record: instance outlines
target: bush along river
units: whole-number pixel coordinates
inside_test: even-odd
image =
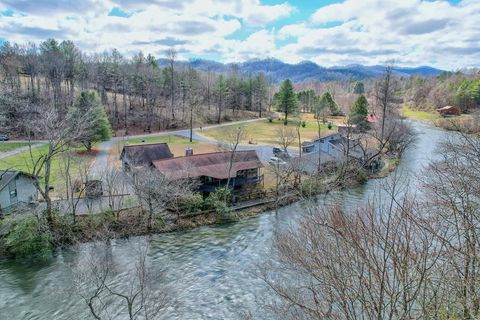
[[[148,244],[148,258],[153,267],[153,272],[163,276],[154,279],[153,287],[160,292],[166,292],[173,299],[171,306],[161,313],[161,319],[242,319],[249,312],[253,319],[274,319],[261,304],[276,297],[256,275],[255,271],[269,255],[274,231],[297,222],[303,209],[299,202],[279,209],[278,216],[271,212],[230,224],[199,227],[190,231],[131,238],[127,240],[111,240],[108,253],[111,260],[113,281],[120,285],[129,281],[127,271],[137,260],[136,248]],[[52,259],[44,263],[34,262],[0,261],[0,319],[86,319],[90,317],[87,305],[72,289],[71,282],[72,274],[71,269],[81,265],[86,248],[93,244],[82,244],[79,250],[66,249],[58,250]],[[452,134],[420,123],[414,123],[419,133],[417,144],[406,151],[397,170],[410,178],[411,186],[415,186],[416,177],[435,155],[435,149],[438,143]],[[349,207],[358,207],[374,193],[382,179],[369,181],[360,187],[329,194],[325,201]],[[110,314],[112,319],[124,319],[126,314]]]

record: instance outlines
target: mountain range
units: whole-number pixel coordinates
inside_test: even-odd
[[[346,80],[360,80],[368,78],[381,77],[384,71],[384,66],[376,65],[373,66],[355,65],[328,67],[324,67],[310,61],[305,61],[295,64],[289,64],[273,58],[267,59],[258,59],[250,60],[240,63],[231,63],[225,64],[215,61],[200,59],[196,59],[189,61],[180,61],[176,64],[185,65],[189,64],[194,68],[204,71],[208,71],[218,73],[225,73],[231,71],[235,66],[242,74],[256,74],[262,72],[276,83],[288,78],[293,82],[300,82],[316,80],[321,81]],[[395,67],[393,72],[397,75],[404,76],[416,75],[428,77],[440,74],[445,71],[436,68],[425,66],[410,68]],[[169,62],[165,59],[160,59],[159,64],[163,66]]]

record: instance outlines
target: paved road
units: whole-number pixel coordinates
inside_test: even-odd
[[[190,129],[184,129],[180,130],[176,130],[159,132],[149,134],[131,135],[123,137],[113,137],[111,140],[103,142],[98,147],[99,151],[90,169],[90,174],[95,177],[96,176],[100,177],[107,167],[108,163],[109,151],[116,143],[120,142],[125,139],[136,138],[143,138],[160,136],[175,135],[183,136],[188,138],[190,133]],[[228,122],[220,124],[203,127],[201,129],[209,129],[233,125],[238,124],[243,124],[266,119],[264,118],[260,118],[254,119],[232,122]],[[198,128],[194,128],[193,137],[194,139],[208,143],[214,144],[218,144],[217,141],[208,139],[195,133],[201,130]],[[251,150],[252,148],[248,149]]]
[[[1,153],[0,154],[0,159],[2,159],[21,153],[29,150],[29,146],[25,146],[13,150]],[[35,141],[35,144],[32,144],[31,148],[36,148],[43,145],[46,142],[40,141]],[[7,142],[1,142],[4,143],[17,143],[24,142],[28,143],[28,141],[9,141]]]

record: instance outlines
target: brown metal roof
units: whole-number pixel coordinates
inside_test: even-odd
[[[152,163],[153,161],[165,159],[173,158],[173,155],[166,143],[157,143],[155,144],[150,144],[136,145],[124,146],[121,156],[122,159],[126,153],[128,159],[133,163],[139,165],[143,165]]]
[[[211,177],[217,179],[228,179],[228,166],[232,152],[218,152],[216,153],[200,154],[196,155],[180,157],[165,160],[153,161],[153,165],[164,175],[169,179],[196,178],[203,176]],[[238,171],[259,168],[263,166],[257,155],[256,151],[252,150],[246,151],[235,151],[230,177],[236,177]]]

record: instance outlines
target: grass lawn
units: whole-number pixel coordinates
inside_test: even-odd
[[[24,171],[30,173],[32,172],[33,166],[31,157],[29,151],[26,151],[0,160],[0,170],[9,169]],[[55,189],[61,189],[63,186],[61,174],[61,166],[64,162],[61,155],[58,155],[52,159],[51,175],[50,180]],[[82,163],[90,163],[95,158],[95,152],[87,153],[85,152],[84,148],[79,147],[75,149],[75,159]],[[47,144],[32,149],[33,160],[37,160],[48,152],[48,146]],[[79,170],[78,165],[74,165],[72,168],[73,175]]]
[[[277,130],[284,125],[282,120],[274,120],[272,123],[267,120],[261,120],[243,125],[246,131],[246,141],[243,141],[242,144],[248,144],[251,139],[259,145],[274,145],[278,144],[278,137]],[[303,141],[308,141],[317,137],[318,133],[317,122],[311,117],[302,117],[302,120],[306,121],[306,127],[300,127],[301,139]],[[202,134],[206,137],[221,141],[225,137],[227,132],[239,126],[237,125],[232,125],[218,128],[206,129],[202,133],[197,132],[198,134]],[[328,129],[327,125],[321,125],[321,132],[322,136],[338,131],[334,125],[331,130]],[[293,119],[288,126],[294,129],[296,128]]]
[[[432,112],[426,111],[414,110],[405,106],[400,109],[400,112],[401,116],[411,119],[415,120],[424,121],[434,121],[440,119],[441,117],[438,113],[431,111]]]
[[[185,155],[185,148],[190,147],[193,149],[194,154],[200,154],[214,152],[219,151],[217,146],[195,140],[194,139],[191,143],[188,138],[176,135],[170,135],[166,136],[154,136],[143,138],[131,138],[126,141],[127,145],[151,144],[156,143],[167,143],[170,149],[174,155],[176,157]],[[111,159],[118,158],[124,143],[120,143],[114,152],[114,154],[110,154]]]
[[[16,142],[0,142],[0,153],[11,151],[22,147],[28,146],[28,143]]]
[[[445,118],[440,115],[436,112],[432,111],[427,111],[413,110],[405,106],[400,109],[400,114],[405,117],[411,119],[420,121],[424,121],[433,122],[444,119],[449,119],[459,121],[468,121],[472,119],[472,116],[467,114],[463,114],[459,116],[449,117],[451,118]]]

